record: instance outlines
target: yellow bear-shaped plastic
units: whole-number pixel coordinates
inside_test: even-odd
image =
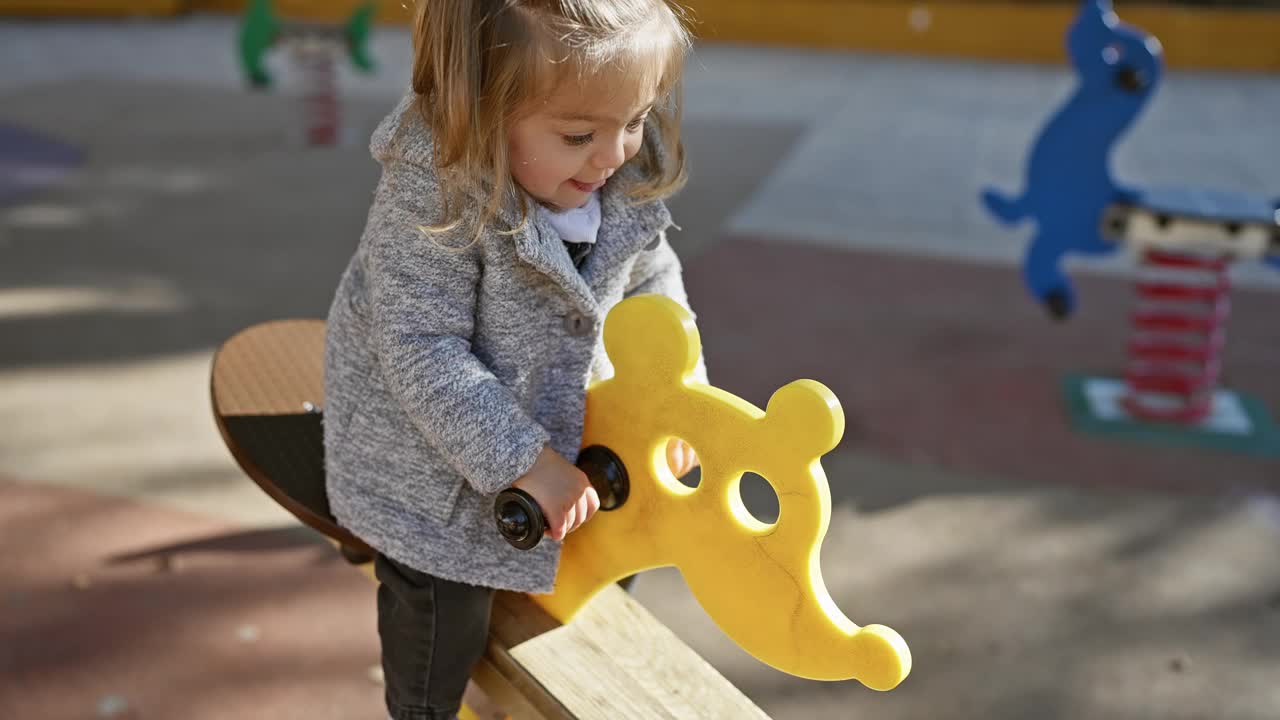
[[[554,593],[534,597],[549,613],[565,623],[604,586],[635,572],[673,564],[679,569],[700,604],[726,634],[754,657],[786,673],[817,680],[856,679],[875,690],[897,687],[911,669],[910,651],[898,633],[882,625],[858,626],[841,613],[825,588],[819,565],[820,546],[830,519],[830,494],[819,458],[837,445],[844,429],[843,413],[834,394],[819,382],[798,379],[776,391],[764,412],[736,396],[691,378],[701,348],[698,332],[688,311],[663,296],[643,295],[620,302],[607,316],[603,342],[617,374],[589,388],[583,446],[604,445],[615,453],[629,472],[631,494],[620,508],[599,514],[566,539]],[[761,523],[746,510],[739,491],[740,478],[750,470],[769,480],[779,499],[779,516],[774,524]],[[700,485],[691,489],[675,479],[666,464],[665,447],[672,436],[684,439],[697,451],[702,465]]]

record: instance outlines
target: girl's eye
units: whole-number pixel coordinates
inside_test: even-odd
[[[631,132],[634,132],[642,127],[646,119],[645,117],[640,117],[633,120],[627,124],[626,129]]]
[[[588,134],[578,135],[569,135],[563,136],[563,139],[566,144],[570,146],[581,146],[590,143],[593,138],[593,134],[589,133]]]

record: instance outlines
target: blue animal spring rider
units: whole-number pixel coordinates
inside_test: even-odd
[[[1068,317],[1076,307],[1075,292],[1061,265],[1068,253],[1100,257],[1126,247],[1143,266],[1136,287],[1139,304],[1132,317],[1133,330],[1122,405],[1133,419],[1184,424],[1199,423],[1211,413],[1229,311],[1228,265],[1235,261],[1260,260],[1280,269],[1280,204],[1276,198],[1193,188],[1141,188],[1116,182],[1110,168],[1111,149],[1133,123],[1158,88],[1163,70],[1162,46],[1154,36],[1120,21],[1108,0],[1085,0],[1067,36],[1069,59],[1078,77],[1077,88],[1043,127],[1032,148],[1026,167],[1025,188],[1014,197],[988,187],[980,196],[990,214],[1009,227],[1029,219],[1037,225],[1021,269],[1029,292],[1057,319]]]

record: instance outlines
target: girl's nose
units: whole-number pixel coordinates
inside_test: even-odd
[[[621,166],[625,158],[625,135],[619,134],[597,145],[597,152],[593,154],[592,162],[595,167],[602,170],[611,170]]]

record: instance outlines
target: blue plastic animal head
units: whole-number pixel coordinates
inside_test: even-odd
[[[1038,228],[1024,259],[1023,278],[1032,294],[1056,317],[1068,316],[1075,308],[1074,289],[1060,267],[1066,254],[1098,255],[1114,252],[1116,247],[1101,236],[1100,224],[1106,207],[1132,196],[1114,182],[1110,169],[1110,154],[1115,143],[1132,124],[1158,86],[1162,71],[1161,45],[1153,36],[1119,21],[1108,0],[1085,0],[1067,36],[1068,53],[1080,82],[1073,93],[1042,128],[1027,161],[1026,186],[1020,196],[1010,197],[991,187],[981,194],[988,211],[1000,222],[1011,225],[1026,219],[1034,220]]]
[[[1136,27],[1122,23],[1112,9],[1110,0],[1085,0],[1068,35],[1068,53],[1085,91],[1110,95],[1140,104],[1154,93],[1163,71],[1162,49],[1158,39]]]

